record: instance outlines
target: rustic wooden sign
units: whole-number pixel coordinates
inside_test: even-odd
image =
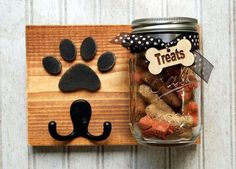
[[[75,145],[96,145],[100,144],[105,145],[133,145],[137,143],[132,136],[129,127],[129,105],[128,60],[131,55],[128,50],[124,49],[121,45],[114,45],[109,41],[120,32],[130,32],[131,28],[127,25],[118,25],[112,26],[108,25],[106,26],[26,26],[26,33],[27,55],[27,85],[28,107],[28,144],[35,146]],[[107,140],[100,142],[92,142],[81,137],[75,139],[69,142],[63,142],[54,140],[50,135],[48,131],[48,123],[53,120],[57,122],[57,126],[58,132],[62,135],[68,135],[73,129],[70,117],[70,107],[73,101],[78,99],[85,99],[91,104],[92,110],[92,115],[88,130],[94,135],[100,135],[103,130],[103,121],[110,121],[112,124],[112,131]],[[98,75],[101,81],[101,88],[96,92],[88,92],[83,90],[70,93],[64,93],[59,90],[58,83],[64,72],[76,63],[84,63],[94,70]],[[97,46],[97,53],[95,57],[92,61],[84,62],[80,55],[79,50],[82,40],[90,35],[96,40]],[[71,39],[77,48],[77,56],[74,62],[70,63],[64,61],[60,56],[59,47],[60,41],[66,38]],[[104,73],[99,73],[97,66],[97,61],[100,55],[107,51],[112,51],[116,56],[116,64],[110,72]],[[42,65],[43,56],[52,55],[61,61],[62,65],[62,72],[56,76],[52,76],[45,71]]]

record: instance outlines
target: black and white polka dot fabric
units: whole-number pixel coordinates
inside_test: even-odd
[[[195,60],[194,64],[189,67],[205,81],[208,82],[211,73],[213,69],[213,65],[205,58],[200,54],[199,49],[199,37],[198,33],[190,33],[182,34],[177,37],[169,42],[165,42],[160,38],[156,36],[153,36],[149,34],[137,34],[123,33],[119,33],[112,41],[112,43],[120,44],[128,49],[133,53],[137,53],[140,52],[145,51],[149,48],[154,47],[158,49],[158,50],[166,48],[168,49],[169,47],[174,46],[182,39],[187,39],[191,42],[192,46],[191,51],[194,55],[195,56]]]
[[[174,46],[182,39],[188,39],[192,44],[192,50],[198,49],[199,47],[199,38],[197,33],[182,34],[176,38],[169,42],[162,42],[164,41],[160,38],[155,36],[139,34],[120,33],[114,38],[112,42],[115,43],[121,44],[123,46],[131,50],[132,54],[133,53],[144,51],[148,49],[149,48],[154,47],[158,49],[162,49]]]
[[[194,50],[196,51],[193,51],[194,57],[195,55],[195,60],[193,65],[190,66],[191,71],[192,70],[206,82],[208,82],[208,81],[210,77],[210,75],[214,67],[207,59],[202,56],[198,50]]]

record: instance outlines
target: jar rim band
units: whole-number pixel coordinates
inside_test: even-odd
[[[132,25],[133,33],[139,33],[158,32],[196,32],[197,30],[197,28],[198,20],[194,18],[182,17],[170,17],[168,18],[147,18],[137,19],[133,21],[132,20]]]

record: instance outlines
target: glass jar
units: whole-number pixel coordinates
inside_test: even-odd
[[[132,32],[131,36],[133,40],[129,42],[134,44],[131,50],[135,56],[130,59],[129,65],[130,79],[130,126],[132,134],[140,144],[163,145],[180,145],[193,144],[200,133],[201,125],[201,78],[198,77],[194,70],[196,66],[193,61],[190,66],[183,63],[191,57],[185,52],[190,52],[193,54],[199,50],[199,44],[197,28],[197,20],[192,18],[175,17],[177,18],[151,18],[134,20],[132,23]],[[188,51],[185,43],[182,47],[179,43],[188,40],[187,44],[191,44]],[[154,59],[150,59],[152,56]]]

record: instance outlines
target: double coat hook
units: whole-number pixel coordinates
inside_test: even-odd
[[[73,125],[73,130],[69,135],[65,136],[59,135],[56,129],[57,123],[54,121],[49,122],[48,126],[49,132],[52,137],[57,140],[64,141],[68,141],[80,136],[84,137],[90,140],[97,141],[105,140],[110,134],[111,132],[112,126],[110,122],[104,122],[103,127],[103,132],[102,134],[98,136],[94,136],[88,132],[88,127],[92,112],[91,111],[91,107],[89,103],[85,100],[77,100],[73,102],[70,108],[70,114]]]

